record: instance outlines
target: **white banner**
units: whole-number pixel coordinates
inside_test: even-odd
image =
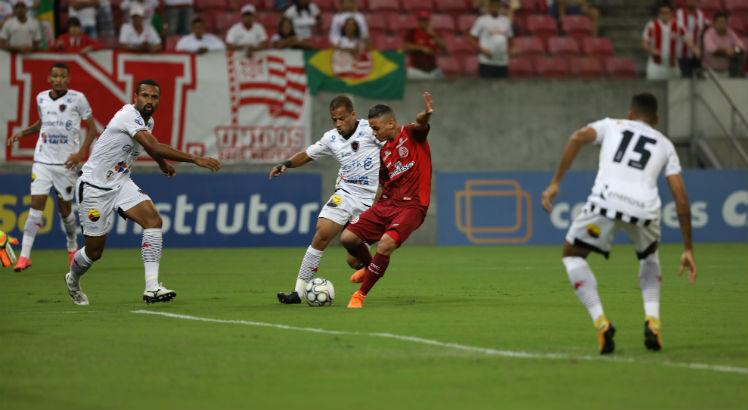
[[[47,77],[51,64],[64,61],[70,68],[69,88],[84,92],[92,107],[97,125],[101,131],[116,111],[133,100],[134,87],[141,79],[153,79],[161,85],[161,103],[154,117],[156,122],[154,134],[160,141],[194,154],[216,156],[224,162],[269,163],[279,162],[309,145],[311,130],[311,99],[308,91],[302,51],[271,50],[257,53],[250,60],[242,55],[214,53],[198,56],[187,54],[169,54],[147,55],[103,51],[86,54],[42,53],[15,56],[0,50],[0,125],[7,137],[38,120],[35,95],[49,88]],[[18,145],[0,150],[0,162],[19,162],[32,160],[37,136],[28,136]]]

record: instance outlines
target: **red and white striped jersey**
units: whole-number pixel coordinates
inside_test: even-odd
[[[677,19],[673,19],[669,22],[663,22],[658,19],[655,19],[647,24],[643,33],[643,40],[648,42],[651,48],[659,51],[659,57],[652,57],[655,63],[661,65],[666,64],[673,67],[676,66],[677,59],[679,55],[677,47],[676,40],[685,38],[686,33],[682,26],[678,24]]]
[[[699,8],[692,12],[686,8],[679,8],[676,12],[675,19],[679,26],[683,28],[687,36],[693,39],[695,44],[700,45],[702,37],[709,23],[704,14]],[[677,39],[678,57],[694,58],[693,54],[683,39]]]

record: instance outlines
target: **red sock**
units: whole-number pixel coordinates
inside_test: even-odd
[[[357,247],[353,248],[347,250],[350,255],[356,258],[361,262],[363,266],[368,266],[372,261],[372,257],[366,244],[362,242]]]
[[[364,279],[359,291],[365,295],[369,292],[374,285],[384,274],[388,266],[390,257],[377,252],[367,268]]]

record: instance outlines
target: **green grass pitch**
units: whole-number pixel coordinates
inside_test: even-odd
[[[173,303],[147,306],[142,301],[143,273],[138,249],[106,250],[104,258],[82,279],[92,305],[80,308],[70,302],[63,282],[65,251],[34,251],[32,269],[21,273],[0,269],[0,409],[266,409],[270,408],[375,409],[747,409],[748,400],[748,244],[710,244],[695,248],[701,274],[695,286],[676,275],[679,246],[667,245],[660,252],[663,269],[662,315],[665,349],[657,354],[644,350],[642,339],[643,315],[637,277],[638,265],[630,246],[617,246],[609,262],[591,255],[606,313],[618,329],[614,360],[600,360],[590,319],[572,292],[560,260],[560,247],[483,247],[453,248],[406,246],[395,253],[385,278],[378,283],[359,312],[344,308],[355,286],[349,283],[343,251],[338,246],[326,251],[319,275],[334,281],[338,297],[332,307],[284,306],[275,301],[275,292],[290,290],[304,248],[264,249],[164,249],[160,279],[179,293]],[[139,309],[235,322],[209,322],[133,313]],[[252,322],[341,331],[337,334],[256,325]],[[416,337],[427,341],[378,337],[373,332]],[[527,358],[490,354],[496,351],[531,353]],[[459,344],[462,348],[437,343]]]

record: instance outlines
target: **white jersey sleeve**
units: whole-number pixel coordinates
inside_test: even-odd
[[[329,156],[334,154],[330,146],[330,142],[331,138],[330,131],[329,131],[324,134],[322,138],[310,146],[306,149],[306,153],[311,159],[315,160],[320,158],[324,156]]]
[[[664,172],[665,176],[669,176],[673,175],[680,174],[682,170],[679,158],[672,143],[667,146],[666,152],[666,156],[667,160]]]
[[[89,103],[87,99],[83,93],[79,93],[78,103],[76,105],[76,109],[79,115],[82,120],[89,120],[92,116],[92,110]]]
[[[596,145],[600,145],[603,141],[610,126],[614,122],[609,118],[604,118],[606,119],[599,120],[592,123],[588,124],[588,128],[589,127],[596,131],[596,138],[594,142]]]

